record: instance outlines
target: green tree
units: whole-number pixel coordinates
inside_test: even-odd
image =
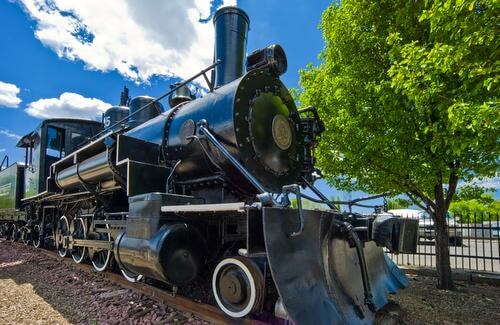
[[[449,210],[453,214],[455,218],[458,218],[460,223],[481,223],[485,221],[496,221],[500,213],[500,200],[493,200],[487,203],[482,202],[477,199],[471,199],[469,200],[458,200],[451,203]]]
[[[491,176],[498,166],[499,148],[498,61],[499,55],[497,33],[498,1],[446,0],[427,1],[407,0],[345,0],[331,5],[323,14],[321,25],[326,46],[320,55],[321,64],[317,66],[310,65],[300,73],[300,103],[317,107],[327,127],[319,146],[318,163],[330,183],[344,190],[360,189],[371,193],[382,192],[404,193],[432,216],[437,230],[436,244],[438,287],[444,289],[454,289],[449,260],[448,234],[445,214],[453,198],[459,179],[470,180],[475,176]]]
[[[467,184],[460,187],[457,192],[455,200],[460,201],[477,200],[484,204],[488,204],[494,202],[493,193],[493,189],[488,188],[484,188],[476,184]]]
[[[387,200],[387,206],[389,210],[394,209],[404,209],[409,207],[410,205],[411,207],[412,202],[404,198],[398,197],[394,198],[391,198]]]
[[[458,188],[455,199],[450,205],[449,209],[453,214],[462,223],[481,223],[485,221],[495,221],[500,211],[500,201],[494,199],[493,190],[494,189],[484,188],[474,183],[461,186]]]

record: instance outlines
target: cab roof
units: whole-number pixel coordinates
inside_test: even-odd
[[[37,134],[37,130],[41,129],[43,127],[48,124],[57,123],[68,123],[84,125],[88,125],[101,126],[101,122],[86,119],[64,118],[52,118],[43,120],[35,130],[21,137],[16,145],[18,147],[24,148],[30,146],[34,138]]]

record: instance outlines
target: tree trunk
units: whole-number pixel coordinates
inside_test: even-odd
[[[438,289],[455,290],[452,274],[450,262],[449,243],[449,238],[448,227],[446,221],[446,212],[440,211],[442,213],[436,214],[434,222],[436,235],[435,238],[436,260],[436,267],[438,275],[438,283],[437,285]]]

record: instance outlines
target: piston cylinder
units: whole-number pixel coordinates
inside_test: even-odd
[[[177,222],[172,222],[163,225],[159,230],[152,238],[148,239],[127,236],[126,232],[121,233],[116,239],[114,253],[117,260],[121,268],[132,274],[142,275],[169,283],[175,285],[184,285],[189,283],[196,278],[205,262],[205,253],[204,249],[205,245],[202,238],[196,230],[188,224]]]

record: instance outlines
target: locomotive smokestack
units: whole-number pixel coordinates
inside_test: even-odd
[[[120,106],[128,106],[130,101],[129,92],[129,90],[125,85],[124,88],[122,92],[121,91],[120,100]]]
[[[236,7],[222,7],[215,14],[213,20],[215,28],[215,46],[214,61],[221,60],[221,63],[215,67],[215,81],[214,85],[216,88],[226,84],[242,76],[244,72],[244,65],[247,35],[249,26],[249,19],[247,14],[242,10]]]

